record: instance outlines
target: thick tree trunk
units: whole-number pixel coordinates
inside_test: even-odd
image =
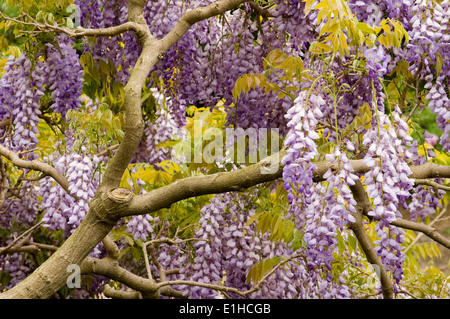
[[[68,277],[71,273],[66,271],[69,265],[74,264],[81,267],[82,262],[95,247],[110,231],[117,222],[122,211],[126,208],[133,197],[132,192],[126,189],[115,189],[107,193],[103,193],[92,200],[90,210],[77,229],[55,253],[30,276],[10,290],[0,294],[0,298],[11,299],[11,298],[22,299],[40,299],[49,298],[57,291],[65,285]]]

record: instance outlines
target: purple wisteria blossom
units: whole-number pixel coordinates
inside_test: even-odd
[[[399,283],[403,273],[402,267],[405,257],[401,250],[400,244],[404,242],[404,231],[400,228],[390,225],[397,217],[401,217],[398,209],[410,195],[409,191],[413,188],[414,181],[408,177],[413,173],[405,160],[413,157],[403,145],[399,137],[403,138],[407,131],[406,123],[400,122],[397,130],[392,125],[387,115],[380,112],[377,121],[364,136],[363,144],[368,146],[368,150],[363,160],[365,164],[371,168],[364,176],[367,194],[373,201],[374,209],[367,214],[377,220],[376,231],[379,239],[373,243],[378,245],[375,249],[385,265],[393,274],[394,279]]]
[[[59,113],[64,117],[68,110],[76,110],[80,108],[82,99],[80,97],[83,86],[83,72],[79,62],[79,57],[76,51],[73,47],[74,43],[73,39],[67,37],[62,34],[57,40],[57,48],[51,44],[47,44],[47,59],[44,68],[46,75],[46,79],[47,89],[52,91],[51,96],[53,100],[51,107],[53,111]]]
[[[43,68],[42,61],[36,61],[33,71],[33,75],[30,76],[32,65],[31,61],[23,54],[15,60],[13,56],[9,57],[5,68],[6,74],[2,76],[1,86],[3,107],[3,118],[12,117],[14,126],[14,133],[11,139],[7,142],[14,152],[27,152],[22,157],[32,160],[37,158],[37,155],[33,150],[39,142],[37,138],[38,131],[37,127],[41,113],[39,106],[39,100],[44,94],[45,72]]]
[[[387,66],[391,59],[382,46],[378,46],[380,47],[375,47],[368,49],[364,51],[364,55],[367,61],[365,68],[368,72],[369,77],[377,81],[377,77],[383,77],[387,72]]]

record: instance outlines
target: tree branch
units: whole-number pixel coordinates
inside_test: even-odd
[[[422,165],[409,165],[412,173],[408,178],[416,179],[439,178],[450,178],[450,166],[441,165],[429,162]],[[326,161],[320,162],[315,162],[317,169],[313,173],[315,182],[323,181],[323,176],[330,168],[334,168],[339,169],[336,164],[333,164]],[[371,168],[364,164],[362,159],[357,160],[351,160],[349,161],[352,166],[354,170],[353,174],[362,174],[368,172]]]
[[[115,154],[110,160],[103,176],[102,181],[90,205],[89,211],[77,229],[55,253],[32,274],[13,288],[0,294],[0,298],[48,298],[64,285],[66,278],[65,268],[71,264],[81,264],[92,250],[109,232],[123,214],[122,210],[129,205],[130,195],[122,196],[121,191],[116,189],[119,185],[124,172],[131,160],[141,141],[144,128],[141,105],[141,94],[142,88],[150,72],[163,55],[189,28],[194,23],[199,21],[235,8],[245,1],[227,0],[218,1],[208,6],[195,9],[186,13],[169,33],[162,40],[157,40],[151,35],[142,10],[147,1],[141,0],[129,0],[128,11],[128,21],[135,24],[135,34],[142,47],[141,54],[133,68],[128,82],[124,88],[124,98],[125,118],[124,139],[125,143],[121,143]],[[49,171],[49,175],[59,177],[54,169],[49,166],[35,165],[39,162],[29,162],[32,168],[43,168]],[[20,159],[14,158],[18,164],[23,164]]]
[[[181,280],[166,281],[158,283],[157,286],[160,288],[171,285],[182,285],[197,286],[211,289],[223,292],[230,292],[238,294],[240,296],[244,297],[258,290],[261,286],[275,271],[286,263],[292,260],[303,256],[303,254],[295,254],[281,261],[276,265],[268,272],[251,288],[245,291],[242,291],[236,288],[225,286],[205,283],[193,281]]]
[[[24,241],[18,245],[19,247],[23,245],[26,241],[28,241],[29,236],[38,228],[44,223],[42,221],[40,222],[29,229],[20,235],[16,238],[9,244],[6,247],[0,248],[0,255],[8,253],[11,249],[18,241],[24,237],[26,237]]]
[[[207,6],[203,7],[199,7],[189,11],[183,15],[173,29],[163,38],[159,40],[162,44],[162,48],[165,52],[175,44],[190,28],[194,24],[198,22],[224,13],[228,11],[236,8],[243,3],[249,0],[221,0],[213,3]]]
[[[143,14],[143,7],[146,1],[131,1],[128,20],[138,22],[140,27],[137,33],[138,39],[143,48],[141,55],[135,65],[128,82],[124,89],[125,118],[126,120],[123,140],[127,143],[121,143],[116,153],[109,162],[101,184],[98,190],[106,190],[119,186],[123,173],[141,141],[144,125],[142,117],[141,102],[141,89],[150,72],[156,64],[163,56],[188,30],[195,23],[238,7],[245,0],[221,0],[204,7],[199,7],[192,10],[183,15],[172,30],[163,39],[157,40],[151,35]]]
[[[378,257],[363,226],[362,217],[368,206],[371,206],[363,185],[358,179],[353,186],[349,186],[357,203],[357,211],[354,215],[356,221],[348,225],[355,235],[361,247],[364,252],[369,263],[377,265],[380,270],[380,279],[382,287],[382,294],[385,299],[393,299],[394,293],[393,285],[383,264]]]
[[[267,19],[274,16],[270,11],[266,9],[261,7],[253,1],[250,1],[248,2],[252,10],[253,10],[259,15],[265,19]]]
[[[78,198],[69,191],[69,183],[66,178],[55,169],[51,166],[45,163],[35,160],[29,161],[20,159],[18,155],[12,151],[1,145],[0,146],[0,155],[2,155],[11,161],[15,166],[36,171],[39,171],[47,175],[52,177],[66,192],[76,199]]]
[[[142,299],[142,294],[136,291],[120,291],[113,288],[108,285],[105,285],[104,288],[103,292],[105,296],[114,299]]]
[[[390,224],[403,228],[415,231],[418,231],[426,235],[440,244],[449,249],[450,249],[450,240],[448,239],[438,232],[437,232],[435,228],[428,225],[423,224],[414,222],[399,218],[398,218]]]
[[[63,33],[71,37],[75,38],[85,36],[113,36],[130,31],[138,32],[140,30],[140,26],[138,24],[129,21],[120,25],[106,28],[92,29],[87,29],[80,27],[75,29],[71,29],[67,27],[63,27],[47,24],[49,23],[41,23],[37,21],[29,15],[25,13],[22,14],[32,22],[28,22],[10,17],[1,12],[0,13],[1,17],[6,20],[12,21],[18,24],[35,27],[39,31],[30,31],[33,33],[46,33],[50,32]],[[22,32],[30,33],[26,31],[22,31]]]
[[[150,279],[146,279],[132,273],[119,265],[119,262],[109,257],[99,259],[91,257],[87,257],[82,263],[80,267],[82,274],[95,274],[105,276],[111,279],[122,283],[131,288],[144,294],[147,293],[155,293],[157,289],[155,280]]]
[[[281,178],[284,165],[280,162],[287,153],[284,147],[280,152],[268,157],[256,164],[240,169],[236,171],[184,178],[166,186],[151,191],[145,194],[134,196],[128,208],[123,212],[123,216],[127,216],[143,214],[154,212],[160,209],[169,207],[174,203],[187,198],[209,194],[216,194],[233,191],[241,191],[247,188],[266,182]],[[409,178],[450,178],[450,167],[427,162],[426,164],[417,166],[410,166],[413,173]],[[336,165],[325,161],[313,163],[318,167],[313,173],[314,182],[324,181],[323,176],[330,168],[337,169]],[[350,163],[354,170],[353,174],[366,173],[371,168],[364,164],[362,160],[351,160]],[[268,170],[267,167],[278,167],[277,171],[266,175]]]
[[[241,169],[236,171],[184,178],[166,186],[151,191],[145,194],[134,196],[127,210],[123,212],[123,216],[128,216],[153,212],[163,208],[170,207],[171,204],[187,198],[209,194],[215,194],[233,191],[241,191],[252,186],[277,179],[282,176],[282,166],[279,161],[286,153],[284,148],[280,152],[266,158],[258,163]],[[275,172],[267,167],[275,168],[279,165]]]
[[[447,204],[446,208],[442,209],[442,210],[436,218],[432,221],[431,220],[430,224],[427,226],[431,228],[433,224],[434,224],[439,221],[442,220],[441,217],[450,210],[450,203],[448,204]],[[422,231],[410,244],[405,250],[404,253],[405,253],[415,245],[416,242],[424,235],[425,235]],[[438,241],[440,243],[444,245],[445,246],[444,244]],[[450,245],[450,242],[449,243]]]
[[[416,185],[420,185],[420,184],[429,186],[433,187],[434,190],[437,195],[439,189],[445,190],[446,191],[450,191],[450,187],[449,186],[441,185],[433,181],[426,179],[415,179],[415,183]]]

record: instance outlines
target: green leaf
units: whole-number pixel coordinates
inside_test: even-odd
[[[350,252],[355,251],[357,248],[357,242],[355,237],[351,235],[349,235],[348,238],[349,247],[351,248]]]
[[[281,257],[274,257],[272,258],[266,259],[257,264],[256,264],[251,267],[247,276],[247,283],[248,285],[251,281],[255,284],[257,284],[264,276],[267,272],[268,272],[282,260]]]
[[[293,233],[293,240],[291,246],[293,250],[294,251],[295,251],[303,247],[304,245],[303,238],[303,234],[298,229],[294,228]]]
[[[72,29],[74,28],[74,24],[71,18],[67,17],[66,20],[66,24],[68,28]]]
[[[259,213],[252,215],[247,221],[245,225],[244,226],[244,227],[249,226],[255,221],[258,219],[261,214]]]
[[[279,65],[283,63],[287,57],[285,53],[278,49],[273,49],[264,60],[263,65],[265,70],[269,67],[279,68]]]
[[[141,249],[137,247],[133,247],[135,246],[131,247],[131,253],[134,259],[136,259],[137,262],[139,262],[141,258]]]
[[[331,46],[327,44],[323,43],[313,42],[311,46],[310,47],[310,52],[317,54],[321,54],[330,52],[333,50]]]
[[[7,39],[5,38],[6,37],[0,36],[0,50],[1,52],[5,52],[9,49],[9,45]]]
[[[49,13],[47,17],[47,22],[51,25],[53,25],[55,21],[54,16],[52,13]]]
[[[329,154],[335,150],[336,144],[333,142],[328,142],[321,145],[317,148],[318,153],[321,154]]]
[[[245,74],[241,76],[236,80],[235,85],[232,91],[233,96],[236,101],[239,97],[242,91],[247,94],[251,88],[255,88],[260,85],[261,81],[261,76],[257,76],[250,74]]]
[[[365,23],[361,22],[358,22],[355,27],[357,29],[361,31],[365,34],[376,34],[374,29],[370,26]]]
[[[320,31],[319,36],[320,36],[325,33],[335,33],[339,28],[339,24],[337,19],[332,19],[325,24]]]
[[[315,1],[316,0],[303,0],[304,3],[305,1],[305,7],[304,9],[305,17],[308,15],[311,10],[313,5]]]
[[[438,52],[435,55],[436,59],[436,63],[435,67],[437,75],[438,76],[439,76],[442,69],[444,63],[442,55]]]
[[[349,52],[348,47],[347,40],[345,36],[345,35],[342,30],[339,33],[339,38],[340,46],[341,50],[340,51],[345,54],[348,54]]]
[[[126,241],[130,246],[134,246],[134,241],[132,237],[128,235],[125,235],[124,237]]]
[[[340,231],[338,229],[337,233],[336,238],[338,242],[338,246],[339,252],[341,255],[345,252],[346,248],[346,247],[343,236],[342,235]]]

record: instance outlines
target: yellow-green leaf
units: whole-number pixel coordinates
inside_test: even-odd
[[[333,33],[337,31],[339,27],[338,21],[337,19],[333,19],[329,21],[322,27],[322,28],[319,34],[319,36],[320,36],[325,33]]]
[[[311,46],[310,47],[310,52],[317,54],[327,53],[332,51],[332,47],[327,44],[323,43],[313,42]]]
[[[308,15],[311,10],[313,5],[315,1],[316,0],[304,0],[305,4],[305,10],[304,8],[305,18]]]
[[[442,69],[443,64],[444,64],[442,55],[438,52],[435,55],[436,59],[436,63],[435,67],[437,75],[438,77]]]
[[[376,34],[374,29],[370,26],[365,23],[361,22],[358,22],[355,27],[356,29],[361,31],[365,34]]]

